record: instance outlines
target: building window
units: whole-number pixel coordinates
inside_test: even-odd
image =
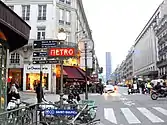
[[[71,4],[71,0],[66,0],[66,4],[70,4],[69,5]]]
[[[43,39],[44,41],[45,37],[45,29],[47,28],[43,27],[38,27],[37,30],[37,40],[42,40]]]
[[[61,2],[65,2],[65,0],[58,0]]]
[[[9,5],[8,7],[12,10],[14,11],[14,5]]]
[[[38,5],[38,20],[46,20],[46,12],[47,6],[45,5]]]
[[[28,21],[30,18],[30,5],[22,5],[22,16],[23,20],[24,20]]]
[[[71,24],[71,12],[70,11],[66,11],[66,24],[69,25]]]
[[[64,24],[64,9],[61,9],[60,7],[59,12],[59,22],[60,24]]]
[[[12,53],[10,59],[10,63],[13,64],[19,64],[20,62],[20,55],[17,53]]]
[[[67,37],[66,41],[69,42],[71,41],[71,35],[70,34],[72,33],[67,33]]]

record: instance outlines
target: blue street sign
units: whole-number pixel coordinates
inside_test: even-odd
[[[61,116],[76,116],[77,115],[77,111],[76,110],[72,110],[68,109],[70,110],[66,109],[68,110],[60,109],[48,109],[44,111],[45,116],[46,115],[50,115]]]

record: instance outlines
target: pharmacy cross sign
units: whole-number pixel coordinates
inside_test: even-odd
[[[75,49],[73,48],[49,48],[48,52],[48,56],[51,57],[74,57],[75,55]]]

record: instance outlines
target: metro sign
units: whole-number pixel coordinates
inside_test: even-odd
[[[48,56],[53,57],[68,57],[75,56],[75,49],[73,48],[50,48],[48,52]]]

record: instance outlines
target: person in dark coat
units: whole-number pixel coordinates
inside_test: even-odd
[[[144,81],[140,83],[142,84],[140,86],[142,90],[142,94],[145,94],[145,90],[144,92],[145,88],[145,82]]]
[[[40,98],[43,99],[45,101],[46,101],[44,97],[44,93],[42,87],[41,88],[40,83],[38,83],[36,88],[37,100],[38,103],[41,103],[42,100],[40,100]],[[40,90],[41,90],[41,91],[40,92]]]

